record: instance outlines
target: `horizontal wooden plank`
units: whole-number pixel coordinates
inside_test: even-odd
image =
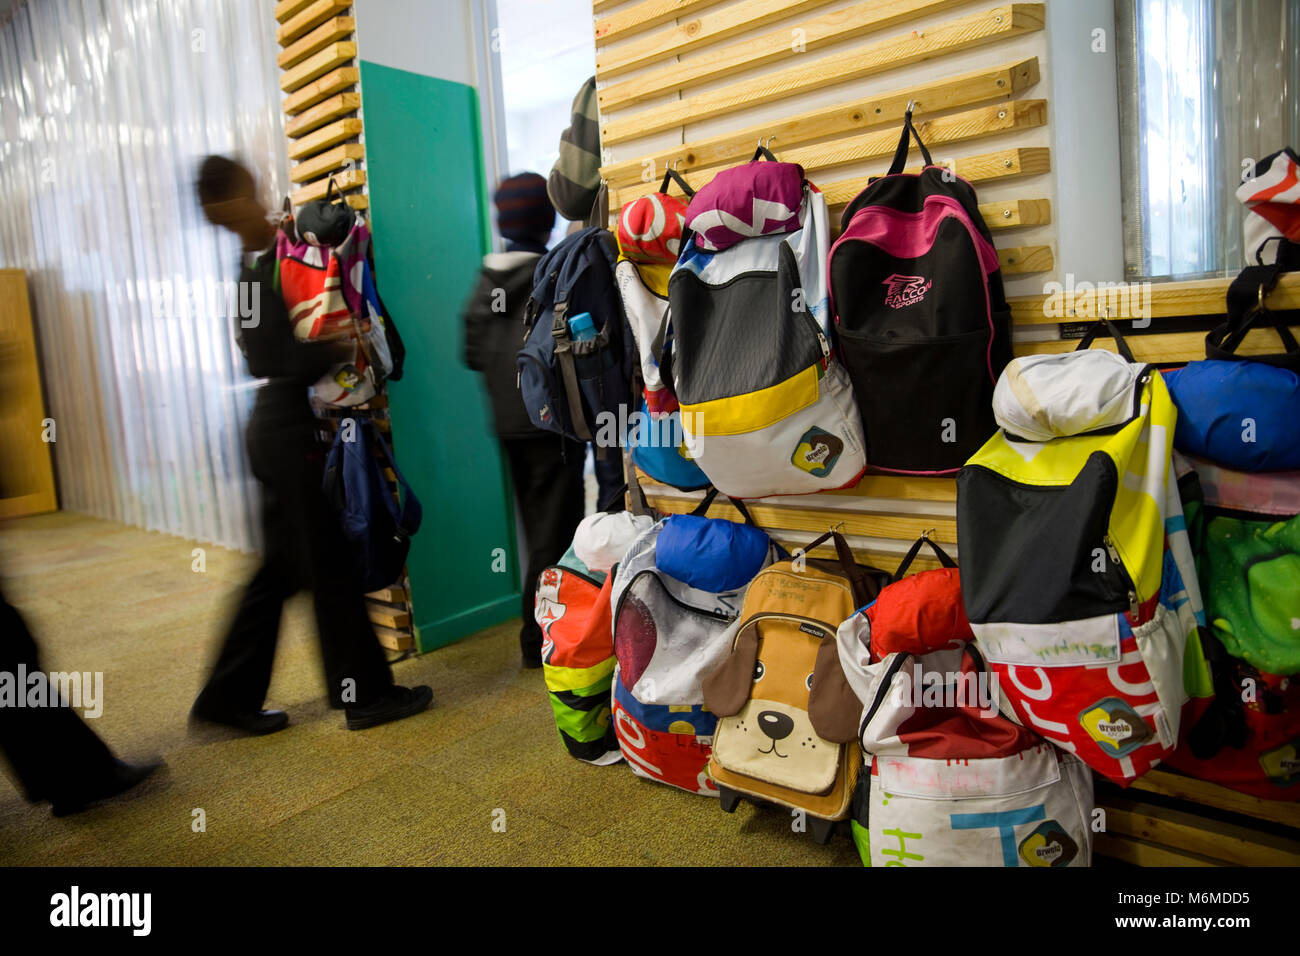
[[[301,138],[290,141],[288,151],[289,159],[300,159],[317,153],[345,140],[359,136],[362,131],[362,122],[359,118],[351,117],[335,121]]]
[[[1140,284],[1118,283],[1093,284],[1073,283],[1045,295],[1016,297],[1009,300],[1015,323],[1024,325],[1057,323],[1096,317],[1103,308],[1112,317],[1124,318],[1135,317],[1126,313],[1149,309],[1150,317],[1157,318],[1224,314],[1226,307],[1226,293],[1232,278],[1213,278],[1200,280]],[[1266,305],[1273,310],[1300,309],[1300,272],[1281,275],[1279,283],[1266,300]]]
[[[280,25],[276,32],[277,43],[282,47],[287,46],[331,16],[349,8],[352,4],[352,0],[315,0],[304,9]]]
[[[274,15],[277,23],[284,23],[301,12],[311,4],[313,0],[279,0],[274,9]]]
[[[670,60],[632,78],[606,86],[597,93],[601,113],[623,110],[669,91],[684,90],[715,80],[764,66],[771,67],[781,61],[818,52],[830,45],[883,30],[918,17],[956,7],[968,0],[885,0],[881,2],[859,4],[824,14],[728,45],[703,51],[680,62]],[[750,4],[725,9],[725,15],[746,9]]]
[[[350,160],[353,164],[364,159],[364,147],[358,143],[347,143],[326,151],[295,165],[290,171],[290,180],[295,183],[307,182],[340,169],[347,168]]]
[[[345,92],[329,98],[300,113],[285,124],[285,134],[290,138],[300,137],[332,120],[357,112],[360,107],[360,94],[355,92]]]
[[[1194,853],[1233,865],[1248,866],[1300,866],[1300,842],[1229,823],[1209,820],[1183,811],[1160,807],[1121,797],[1107,797],[1098,803],[1105,809],[1106,832],[1142,839],[1148,842]]]
[[[328,179],[324,178],[299,188],[290,193],[291,203],[295,206],[314,199],[321,198],[326,194],[328,187]],[[366,181],[365,171],[360,169],[345,171],[334,176],[337,188],[341,191],[358,188],[364,185]]]
[[[1051,220],[1050,200],[1045,199],[1011,199],[979,204],[979,210],[989,229],[995,233],[1025,227],[1049,224]],[[840,220],[846,204],[838,204],[830,207],[832,238],[838,236]]]
[[[1034,245],[1018,247],[1000,248],[997,251],[1001,270],[1004,275],[1026,274],[1050,271],[1054,265],[1054,258],[1050,245]]]
[[[939,146],[972,140],[1009,131],[1040,127],[1046,123],[1047,102],[1040,99],[1026,99],[980,107],[957,113],[934,117],[917,123],[918,132],[933,154]],[[827,168],[883,158],[892,158],[898,144],[898,130],[890,128],[781,151],[778,157],[782,161],[800,164],[810,174]],[[654,181],[618,189],[617,198],[621,204],[656,191],[662,182]],[[725,166],[719,165],[700,169],[682,175],[693,188],[700,188]]]
[[[1005,201],[979,204],[979,210],[989,229],[993,231],[1048,224],[1051,222],[1051,208],[1049,199],[1014,199]]]
[[[1137,361],[1153,363],[1181,363],[1205,358],[1205,333],[1201,332],[1135,334],[1125,336],[1125,340]],[[1250,331],[1235,352],[1243,356],[1277,353],[1282,351],[1276,332],[1270,331]],[[1056,354],[1075,350],[1078,339],[1040,341],[1013,341],[1013,350],[1016,355],[1041,354]],[[1113,339],[1099,336],[1090,347],[1116,351]]]
[[[898,128],[909,100],[916,100],[919,115],[1007,98],[1039,82],[1039,66],[1036,56],[1023,60],[828,107],[756,125],[734,132],[653,152],[644,157],[610,164],[600,171],[613,188],[652,181],[657,185],[667,167],[673,165],[684,174],[697,169],[739,163],[751,158],[758,138],[771,138],[778,152],[797,145],[882,127]]]
[[[339,16],[325,22],[281,51],[277,58],[277,62],[281,69],[287,69],[301,62],[327,45],[338,40],[352,39],[355,29],[355,18]]]
[[[597,47],[650,29],[678,17],[689,16],[710,6],[716,5],[722,0],[644,0],[639,3],[598,20],[594,23],[594,36]]]
[[[414,637],[412,633],[395,630],[381,625],[374,625],[373,629],[380,644],[387,649],[395,651],[407,651],[414,648]]]
[[[396,604],[405,604],[409,599],[407,591],[404,587],[390,586],[366,594],[366,598]]]
[[[956,502],[956,486],[954,478],[866,473],[852,488],[829,491],[816,496],[804,495],[763,499],[771,503],[796,504],[814,501],[819,504],[826,499],[863,497],[887,499],[906,499],[935,502]],[[697,503],[704,497],[704,492],[683,492],[658,485],[643,472],[637,470],[638,481],[643,487],[658,488],[671,492],[672,497],[691,498]]]
[[[1050,150],[1045,147],[1019,147],[974,156],[957,158],[950,164],[959,176],[974,184],[996,180],[1043,173],[1050,170]],[[820,186],[829,205],[834,206],[850,202],[868,183],[870,177],[865,176],[828,183]],[[906,171],[919,172],[920,167],[909,167]],[[948,166],[949,164],[936,160],[936,164]]]
[[[1300,831],[1300,803],[1283,800],[1265,800],[1206,781],[1199,780],[1176,772],[1156,769],[1136,779],[1130,786],[1131,790],[1141,790],[1189,801],[1293,827]]]
[[[378,624],[396,630],[409,629],[411,622],[410,612],[389,608],[381,604],[367,603],[367,611],[370,621],[374,624]]]
[[[744,4],[733,5],[716,12],[706,11],[699,16],[682,21],[650,34],[632,37],[616,46],[598,49],[596,59],[596,75],[601,81],[670,57],[678,57],[741,32],[784,17],[792,17],[827,3],[832,0],[746,0]],[[787,44],[791,41],[787,32]]]
[[[1097,833],[1094,837],[1093,848],[1094,856],[1104,856],[1133,865],[1145,867],[1214,867],[1222,865],[1219,861],[1184,851],[1129,837]]]
[[[301,113],[322,100],[335,94],[346,91],[355,92],[355,88],[359,82],[359,68],[349,66],[340,68],[301,88],[282,101],[283,112],[291,116]]]
[[[804,63],[645,110],[621,113],[602,122],[602,144],[606,147],[692,122],[719,117],[736,111],[826,87],[831,84],[886,72],[904,65],[915,63],[1043,29],[1043,4],[1009,4],[943,24],[923,33],[915,31]]]
[[[872,537],[913,540],[928,531],[939,543],[956,543],[956,518],[942,518],[926,515],[869,515],[846,512],[823,512],[811,509],[770,506],[761,501],[745,502],[757,525],[765,528],[807,532],[809,540],[835,523],[842,522],[844,533]],[[667,513],[687,513],[693,509],[695,502],[662,498],[656,508]],[[708,510],[708,517],[736,518],[737,512],[731,503],[725,500],[720,504],[715,502]]]
[[[280,86],[284,92],[293,92],[337,67],[354,59],[357,51],[355,42],[347,41],[340,41],[330,45],[314,54],[291,69],[281,73]]]

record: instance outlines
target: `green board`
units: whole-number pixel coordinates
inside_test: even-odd
[[[426,652],[519,614],[519,579],[509,487],[478,376],[462,364],[461,311],[490,242],[478,99],[473,87],[361,61],[366,157],[377,284],[407,347],[404,377],[389,386],[394,447],[402,472],[420,499],[425,513],[422,529],[413,539],[408,564],[419,650]]]

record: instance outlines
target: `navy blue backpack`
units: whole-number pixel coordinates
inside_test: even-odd
[[[363,590],[367,593],[391,585],[401,578],[412,536],[419,530],[423,508],[398,468],[389,446],[372,420],[365,415],[352,415],[342,419],[326,460],[323,487],[326,497],[337,509],[344,535],[350,544],[363,580]],[[392,469],[400,491],[401,503],[394,499],[384,475],[385,464]]]
[[[525,310],[525,341],[517,359],[521,397],[534,426],[582,442],[598,440],[603,452],[625,440],[622,430],[631,417],[635,355],[631,334],[625,326],[623,309],[614,271],[618,251],[612,233],[595,226],[570,235],[540,259],[534,271],[534,287]],[[577,342],[571,337],[567,319],[584,311],[591,314],[597,333],[596,338]]]

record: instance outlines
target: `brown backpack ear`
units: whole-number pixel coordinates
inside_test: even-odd
[[[705,707],[717,716],[731,716],[739,712],[749,698],[754,677],[758,640],[756,627],[748,627],[741,632],[731,653],[720,667],[707,677],[702,684]]]
[[[859,719],[862,713],[862,704],[848,683],[840,662],[836,639],[831,636],[823,639],[818,651],[809,698],[809,718],[816,733],[825,740],[835,743],[847,743],[856,739]]]

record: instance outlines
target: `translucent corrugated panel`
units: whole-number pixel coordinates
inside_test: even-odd
[[[193,184],[199,158],[213,152],[240,156],[259,172],[267,201],[275,208],[287,185],[272,6],[268,0],[27,0],[0,29],[0,266],[27,269],[50,414],[57,421],[55,456],[62,507],[226,546],[249,549],[256,545],[255,486],[248,474],[242,436],[253,388],[233,341],[228,298],[237,276],[239,245],[201,219]]]
[[[1251,163],[1286,146],[1300,146],[1300,0],[1117,0],[1126,269],[1130,278],[1232,274],[1243,268],[1242,208],[1233,193]]]

